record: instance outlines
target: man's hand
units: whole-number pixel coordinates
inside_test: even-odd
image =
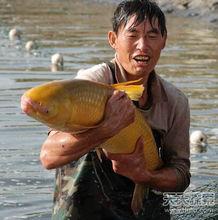
[[[137,140],[135,149],[132,153],[128,154],[115,154],[109,153],[104,150],[104,152],[108,159],[112,160],[112,164],[114,172],[127,177],[136,183],[149,183],[150,179],[150,173],[146,168],[146,162],[144,156],[143,147],[144,149],[144,144],[143,137],[141,137]]]
[[[109,99],[106,105],[105,110],[104,118],[102,122],[99,126],[101,127],[101,130],[105,133],[107,137],[111,137],[118,133],[121,130],[126,127],[130,124],[134,122],[135,114],[135,110],[134,106],[132,102],[128,97],[126,93],[121,91],[115,90],[112,95]]]

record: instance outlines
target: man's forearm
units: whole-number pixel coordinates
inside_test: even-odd
[[[108,139],[108,137],[101,128],[94,128],[96,129],[91,129],[83,134],[73,135],[69,133],[60,132],[56,131],[51,132],[49,136],[43,145],[41,150],[40,159],[44,167],[48,169],[51,169],[59,167],[71,162],[77,160],[85,154],[94,148]]]
[[[148,183],[149,187],[154,188],[154,189],[167,192],[178,191],[178,174],[176,170],[176,168],[166,167],[164,167],[159,170],[153,171],[150,172],[149,177]],[[147,179],[147,178],[148,177],[144,178]]]

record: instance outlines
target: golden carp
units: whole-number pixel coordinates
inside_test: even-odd
[[[141,96],[144,89],[142,85],[133,85],[137,81],[110,85],[103,84],[91,81],[85,80],[71,79],[73,80],[64,80],[54,81],[37,86],[25,92],[21,99],[21,109],[28,115],[45,124],[50,127],[61,131],[75,133],[84,131],[97,126],[103,119],[105,106],[107,101],[115,89],[121,90],[125,91],[132,100],[138,100]],[[146,164],[146,169],[150,170],[154,170],[158,168],[163,164],[159,157],[157,148],[150,128],[140,111],[135,107],[135,118],[134,122],[122,130],[117,134],[99,146],[100,147],[111,153],[130,153],[134,151],[136,142],[140,136],[143,136],[144,142],[144,152]],[[135,211],[141,208],[145,192],[145,188],[143,184],[136,184],[132,202],[132,207]]]

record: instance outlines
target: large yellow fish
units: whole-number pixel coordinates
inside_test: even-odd
[[[28,115],[45,124],[50,127],[61,131],[75,133],[84,131],[97,126],[103,119],[105,106],[107,101],[115,89],[121,90],[125,91],[132,100],[138,100],[142,94],[144,87],[141,85],[131,85],[136,82],[129,82],[111,85],[107,85],[95,82],[84,80],[79,80],[74,79],[70,80],[66,80],[54,81],[37,86],[25,92],[21,99],[21,109]],[[150,127],[146,122],[140,111],[135,108],[135,118],[134,122],[122,130],[117,134],[98,147],[100,147],[111,153],[130,153],[134,151],[136,142],[141,135],[144,139],[144,152],[146,163],[146,169],[150,170],[154,170],[160,167],[162,163],[160,157],[159,159],[157,148]],[[141,208],[145,192],[145,188],[143,184],[136,184],[132,201],[132,210],[137,211]]]

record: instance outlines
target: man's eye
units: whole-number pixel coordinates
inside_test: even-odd
[[[132,34],[127,36],[131,38],[136,38],[137,36]]]
[[[150,34],[149,37],[151,39],[156,39],[157,38],[157,34]]]

